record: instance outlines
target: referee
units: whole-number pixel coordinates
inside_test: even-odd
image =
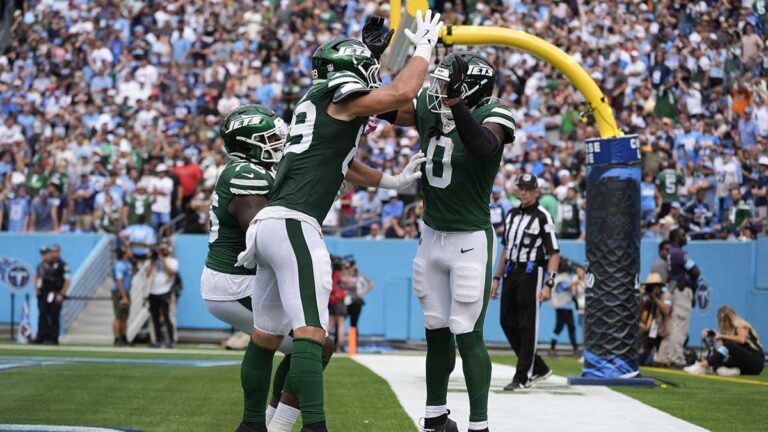
[[[513,391],[530,388],[534,382],[548,378],[552,371],[536,353],[538,323],[540,302],[549,300],[559,262],[559,249],[555,232],[555,225],[550,214],[538,204],[538,185],[536,176],[526,173],[516,178],[517,196],[521,202],[520,206],[512,209],[505,218],[502,242],[504,249],[492,283],[491,298],[498,298],[499,281],[503,278],[500,321],[503,330],[518,359],[515,375],[511,383],[505,386],[505,390]]]

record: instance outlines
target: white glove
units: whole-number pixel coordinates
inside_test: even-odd
[[[381,188],[399,190],[408,187],[420,178],[421,178],[422,174],[420,170],[420,165],[426,161],[426,157],[423,152],[420,151],[413,155],[409,162],[401,173],[395,176],[392,176],[388,174],[383,174],[379,186]]]
[[[250,223],[245,235],[246,245],[246,249],[238,255],[238,259],[235,265],[236,267],[241,266],[250,269],[254,269],[256,266],[256,220],[254,219]]]
[[[436,44],[438,39],[438,35],[443,23],[440,19],[440,13],[435,13],[433,17],[431,9],[426,11],[426,15],[422,18],[421,10],[418,10],[416,16],[416,29],[415,33],[410,31],[410,29],[405,29],[403,34],[417,47],[413,56],[420,56],[429,62],[432,50]]]

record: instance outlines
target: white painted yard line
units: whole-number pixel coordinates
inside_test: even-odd
[[[492,380],[488,408],[490,430],[496,432],[521,431],[616,432],[650,432],[655,431],[698,432],[706,430],[605,387],[579,386],[569,386],[565,377],[554,376],[527,391],[518,393],[503,391],[503,386],[510,382],[516,369],[508,365],[493,364]],[[423,356],[371,355],[358,355],[352,358],[387,380],[406,412],[417,424],[419,418],[424,416],[425,390],[424,378],[425,360]],[[460,358],[458,358],[449,383],[448,407],[452,412],[451,416],[459,425],[459,431],[466,431],[468,427],[469,406]]]

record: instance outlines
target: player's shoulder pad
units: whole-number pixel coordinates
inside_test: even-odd
[[[475,111],[476,119],[482,124],[491,123],[495,123],[501,126],[505,131],[508,142],[510,142],[514,139],[516,127],[516,122],[514,116],[509,108],[499,103],[491,102],[480,107]]]
[[[333,93],[332,99],[333,103],[339,103],[347,100],[351,97],[355,97],[369,93],[372,89],[369,88],[363,80],[353,73],[348,71],[338,71],[330,74],[326,83],[328,91]]]
[[[273,179],[272,175],[264,168],[260,166],[246,161],[231,164],[227,167],[228,173],[228,181],[226,186],[233,195],[264,195],[268,193]]]

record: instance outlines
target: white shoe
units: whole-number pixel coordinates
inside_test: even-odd
[[[719,367],[716,371],[718,375],[726,377],[730,377],[737,376],[741,374],[741,370],[737,367],[731,367],[733,368],[721,366],[723,367]]]
[[[697,375],[704,375],[706,371],[706,368],[702,366],[700,362],[695,362],[695,363],[691,365],[684,368],[682,369],[686,372],[690,374]]]

